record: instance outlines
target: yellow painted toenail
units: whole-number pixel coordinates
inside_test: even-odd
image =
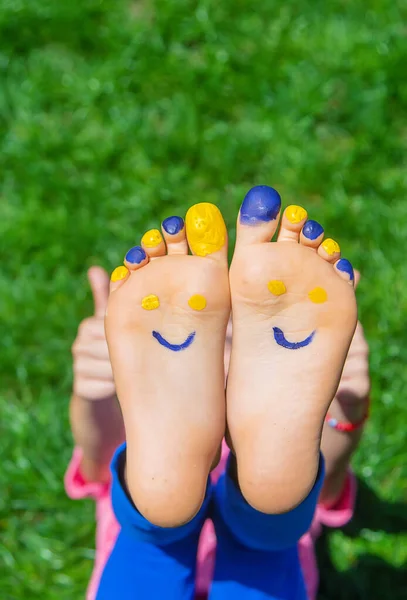
[[[278,296],[285,294],[287,291],[285,284],[281,281],[277,280],[276,280],[269,281],[268,286],[269,291],[273,294],[273,295]]]
[[[308,295],[310,300],[315,303],[317,303],[317,304],[326,302],[328,297],[326,290],[320,287],[317,287],[310,291]]]
[[[199,256],[206,256],[219,250],[225,245],[227,235],[226,228],[221,212],[215,205],[208,203],[201,203],[193,206],[188,210],[185,221],[188,240],[191,249],[193,253]]]
[[[203,310],[206,306],[207,305],[205,297],[199,294],[192,295],[188,302],[189,306],[193,309],[199,311]]]
[[[146,310],[153,310],[159,307],[160,303],[158,297],[155,295],[151,294],[143,298],[141,303],[142,307]]]
[[[142,244],[146,247],[148,248],[152,248],[157,246],[160,245],[163,240],[162,236],[159,230],[157,229],[151,229],[144,234],[141,240]]]
[[[337,253],[340,253],[340,247],[338,243],[334,240],[330,238],[328,238],[322,243],[322,247],[326,252],[327,254],[331,256]]]
[[[111,281],[114,282],[124,279],[129,273],[129,270],[124,266],[120,266],[115,269],[114,270],[111,275]]]
[[[307,212],[303,207],[296,205],[291,205],[285,210],[285,215],[289,221],[293,224],[297,224],[304,220],[307,216]]]

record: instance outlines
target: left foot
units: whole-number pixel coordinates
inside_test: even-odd
[[[226,326],[230,311],[226,227],[219,209],[213,205],[204,202],[189,209],[185,224],[180,217],[167,218],[162,225],[163,238],[158,230],[149,231],[142,237],[142,247],[136,246],[127,253],[124,267],[120,267],[113,272],[106,322],[106,331],[111,362],[126,432],[126,483],[133,501],[139,510],[150,522],[163,527],[176,527],[191,520],[199,510],[205,495],[209,471],[216,461],[225,427],[225,409],[223,355]],[[188,255],[188,245],[193,255]]]
[[[307,221],[307,212],[300,207],[289,206],[284,213],[277,241],[269,243],[278,226],[281,201],[276,191],[266,186],[259,186],[250,191],[243,202],[238,219],[236,247],[230,273],[233,320],[233,342],[227,392],[227,416],[230,438],[236,455],[240,488],[247,501],[257,510],[267,513],[279,513],[291,510],[308,495],[318,474],[321,431],[326,413],[336,391],[357,320],[357,311],[353,286],[354,276],[350,263],[341,258],[338,243],[328,239],[323,242],[323,228],[314,221]]]

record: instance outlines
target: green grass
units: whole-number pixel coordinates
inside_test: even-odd
[[[4,0],[0,5],[0,251],[1,412],[0,587],[2,600],[82,598],[90,574],[93,555],[94,509],[90,501],[74,503],[65,497],[61,480],[72,450],[67,414],[71,382],[70,349],[79,321],[93,310],[84,272],[94,262],[111,269],[145,229],[196,201],[216,201],[224,212],[233,237],[235,215],[243,195],[253,184],[266,183],[279,188],[285,203],[304,203],[332,236],[340,238],[345,253],[364,274],[359,293],[360,313],[370,343],[373,384],[373,412],[354,465],[363,485],[355,524],[321,539],[323,567],[322,597],[331,600],[404,598],[407,545],[405,506],[407,486],[405,442],[407,371],[407,286],[406,233],[407,79],[403,76],[407,59],[405,3],[396,0],[264,2],[235,0],[169,1],[81,0]]]

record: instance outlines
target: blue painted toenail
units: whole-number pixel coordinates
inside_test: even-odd
[[[253,187],[246,195],[243,201],[240,211],[240,222],[245,225],[255,225],[261,222],[268,222],[276,219],[281,207],[281,197],[275,189],[265,185]]]
[[[349,276],[350,281],[354,281],[354,271],[352,265],[349,260],[345,259],[346,258],[341,258],[336,265],[336,267],[339,271],[347,273]]]
[[[184,221],[181,217],[177,216],[172,216],[167,218],[162,222],[162,226],[166,233],[170,235],[174,235],[180,232],[184,227]]]
[[[128,251],[125,257],[125,259],[128,263],[133,264],[139,264],[144,260],[145,260],[147,255],[146,254],[143,248],[139,246],[135,246]]]
[[[302,230],[303,235],[308,239],[313,240],[317,239],[320,236],[324,233],[324,229],[323,228],[319,223],[313,220],[308,220],[305,224]]]

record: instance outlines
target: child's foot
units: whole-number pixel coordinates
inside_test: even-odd
[[[318,470],[321,433],[325,415],[336,391],[357,320],[357,312],[353,286],[353,269],[348,261],[341,259],[339,245],[329,238],[323,242],[323,229],[316,221],[307,221],[307,213],[302,207],[289,206],[283,215],[277,242],[269,243],[278,226],[281,201],[276,191],[266,186],[257,186],[247,194],[239,213],[236,246],[230,274],[233,320],[233,343],[227,393],[227,417],[230,436],[237,460],[239,483],[246,500],[255,508],[265,513],[278,513],[288,511],[300,503],[312,489]]]
[[[162,223],[163,238],[157,229],[143,235],[141,246],[133,248],[126,254],[125,267],[119,267],[113,272],[106,322],[106,333],[118,396],[123,414],[127,439],[126,480],[130,494],[139,511],[154,524],[167,527],[177,526],[190,520],[198,511],[204,498],[208,474],[217,454],[225,429],[225,411],[223,353],[226,327],[230,311],[227,253],[227,231],[221,214],[215,205],[204,203],[193,206],[187,213],[185,226],[181,217],[170,217]],[[188,243],[193,255],[188,255]]]

